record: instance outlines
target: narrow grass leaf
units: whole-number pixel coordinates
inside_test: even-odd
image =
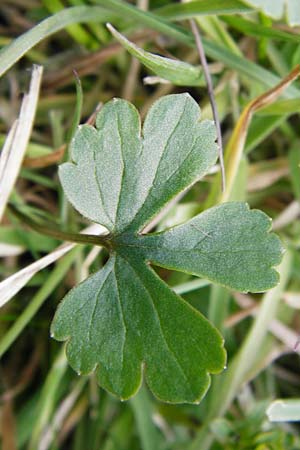
[[[296,99],[280,100],[279,100],[265,107],[258,111],[258,115],[261,116],[283,116],[283,115],[287,116],[292,114],[296,114],[300,112],[300,98],[294,98]]]
[[[41,449],[42,437],[43,432],[48,424],[57,400],[57,392],[67,369],[67,362],[64,351],[62,348],[56,357],[44,383],[43,388],[40,394],[38,409],[38,413],[36,419],[33,429],[28,449],[31,450]]]
[[[157,9],[154,12],[159,15],[167,18],[171,20],[183,20],[195,18],[195,17],[205,15],[235,14],[242,13],[250,13],[252,10],[252,8],[245,5],[240,1],[236,0],[214,0],[213,2],[210,0],[196,0],[188,3],[168,4],[167,5]]]
[[[108,2],[105,0],[92,0],[96,3],[105,6],[121,18],[125,16],[134,23],[139,23],[154,29],[166,35],[171,37],[177,41],[195,48],[193,34],[181,27],[176,26],[166,19],[151,12],[142,11],[134,6],[121,0],[111,0]],[[256,80],[258,83],[270,88],[279,83],[281,79],[269,71],[245,58],[236,55],[222,46],[203,38],[203,45],[207,56],[219,62],[223,63],[227,66],[250,79],[251,81]],[[288,98],[300,97],[300,90],[291,85],[283,95]]]
[[[243,34],[253,36],[257,38],[262,37],[283,41],[298,43],[300,43],[300,36],[296,34],[283,31],[276,29],[276,28],[264,26],[263,24],[252,21],[239,17],[232,16],[232,17],[223,16],[221,19],[231,27],[243,33]]]
[[[298,140],[291,149],[288,156],[289,166],[291,179],[292,181],[292,185],[295,197],[298,202],[300,202],[300,147],[300,143]]]
[[[94,36],[89,33],[84,27],[78,24],[74,24],[67,27],[66,28],[67,31],[78,44],[86,46],[88,48],[97,48],[97,42],[94,37]],[[54,14],[62,10],[64,10],[65,6],[60,0],[42,0],[43,5],[45,6],[50,13]]]
[[[159,434],[159,432],[154,422],[153,417],[155,412],[153,407],[152,400],[149,394],[145,388],[141,388],[140,392],[131,401],[131,405],[135,418],[140,439],[142,446],[141,445],[142,450],[159,450],[162,446],[163,440],[163,436]]]
[[[300,399],[278,399],[271,403],[268,408],[266,412],[268,419],[272,422],[300,422]]]
[[[195,46],[192,34],[183,28],[174,25],[166,19],[155,14],[143,11],[125,2],[118,0],[92,0],[96,3],[100,4],[104,7],[97,10],[97,7],[77,7],[66,9],[45,20],[32,29],[22,35],[0,51],[0,77],[4,73],[28,51],[43,39],[60,30],[70,23],[91,22],[95,21],[106,22],[113,22],[113,18],[123,19],[125,16],[128,20],[142,24],[173,38],[178,41],[192,47]],[[215,60],[223,63],[227,66],[250,79],[270,88],[280,81],[280,78],[269,71],[245,58],[238,56],[219,45],[203,38],[203,43],[206,55]],[[300,90],[293,86],[290,86],[284,95],[288,98],[300,97]]]
[[[41,66],[33,66],[31,81],[28,94],[25,95],[23,99],[17,124],[13,126],[13,132],[9,134],[8,142],[5,146],[3,154],[1,154],[1,160],[3,156],[3,162],[0,162],[0,222],[1,222],[9,197],[13,189],[21,167],[22,163],[30,137],[36,110],[39,95],[39,91],[43,70]]]
[[[68,8],[49,17],[19,37],[14,40],[0,51],[0,77],[29,50],[44,39],[50,36],[56,32],[63,29],[70,24],[90,22],[106,22],[112,20],[112,14],[108,13],[106,9],[100,7],[84,6],[79,6],[77,7]]]
[[[1,338],[0,345],[0,359],[4,355],[11,346],[30,322],[43,304],[62,280],[67,273],[76,258],[80,249],[79,247],[75,247],[59,261],[56,267],[51,272],[45,281],[22,312],[19,315],[13,324],[5,333]]]
[[[160,56],[146,51],[131,42],[116,30],[111,24],[107,24],[107,27],[113,35],[130,54],[138,59],[143,64],[158,76],[171,82],[176,85],[193,86],[204,85],[204,80],[202,70],[200,66],[195,66],[181,61]]]

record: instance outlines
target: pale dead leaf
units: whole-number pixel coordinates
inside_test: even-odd
[[[14,124],[8,135],[1,154],[0,163],[0,222],[1,222],[8,200],[16,182],[28,144],[30,137],[36,110],[38,100],[39,92],[43,69],[42,66],[33,66],[32,75],[29,91],[24,97],[22,103],[19,118]]]

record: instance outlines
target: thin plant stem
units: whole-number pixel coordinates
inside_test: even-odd
[[[221,171],[222,181],[222,191],[224,192],[226,188],[225,168],[224,164],[223,151],[222,136],[220,123],[216,104],[213,90],[213,86],[203,46],[199,30],[194,20],[190,20],[191,29],[194,36],[196,45],[199,55],[200,60],[203,70],[206,82],[211,106],[217,133],[217,141],[219,153],[219,159]]]
[[[81,234],[77,233],[65,232],[51,228],[49,228],[39,224],[33,220],[13,206],[9,204],[9,209],[12,214],[16,216],[19,220],[30,228],[37,232],[60,240],[72,242],[80,244],[90,244],[99,246],[103,246],[109,249],[110,245],[108,235],[103,236],[99,236],[87,234]]]

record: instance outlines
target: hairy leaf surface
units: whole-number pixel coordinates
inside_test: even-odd
[[[280,264],[282,255],[281,246],[276,235],[268,233],[271,226],[271,220],[262,212],[258,210],[250,210],[246,203],[233,202],[214,207],[198,215],[186,223],[163,232],[146,235],[137,235],[123,236],[119,239],[120,245],[119,251],[131,252],[136,248],[139,255],[143,254],[144,259],[160,266],[189,273],[212,281],[227,287],[244,292],[263,292],[278,283],[278,273],[271,267]]]
[[[78,211],[88,218],[105,226],[113,233],[119,233],[128,228],[133,231],[138,231],[174,196],[202,177],[215,162],[217,157],[217,148],[215,142],[215,128],[211,121],[199,122],[200,112],[197,103],[187,94],[165,96],[156,102],[150,110],[145,121],[142,136],[139,116],[134,106],[124,100],[115,99],[105,105],[97,116],[96,129],[88,125],[81,126],[74,138],[71,153],[73,163],[62,164],[59,174],[65,192]]]
[[[60,166],[60,178],[67,196],[77,210],[86,217],[105,226],[110,232],[107,238],[111,250],[109,259],[103,268],[70,291],[60,305],[52,325],[52,335],[59,340],[68,340],[67,353],[71,366],[79,373],[87,374],[96,369],[99,385],[123,399],[131,398],[141,385],[143,373],[152,392],[162,400],[172,402],[199,402],[209,386],[209,373],[218,373],[224,368],[226,358],[222,337],[212,324],[168,287],[149,266],[149,262],[156,265],[200,276],[234,289],[257,292],[268,289],[277,283],[277,273],[272,267],[280,262],[281,246],[277,237],[269,233],[270,219],[262,212],[250,210],[245,203],[233,203],[223,204],[204,212],[186,223],[160,233],[141,234],[143,229],[168,201],[204,176],[217,159],[214,124],[209,121],[199,121],[200,111],[195,101],[187,94],[165,96],[154,104],[147,116],[142,132],[138,113],[131,104],[123,100],[113,100],[104,106],[97,118],[96,128],[85,125],[80,127],[72,143],[72,162]]]
[[[97,377],[100,385],[123,399],[131,397],[140,387],[142,379],[142,370],[144,365],[148,385],[158,398],[170,402],[198,402],[207,390],[209,383],[208,372],[215,373],[220,371],[225,363],[225,355],[222,338],[205,318],[173,292],[169,288],[141,259],[113,256],[105,267],[82,283],[68,294],[58,310],[53,330],[57,339],[64,339],[72,335],[67,348],[67,353],[70,363],[75,370],[81,373],[88,373],[98,366]]]

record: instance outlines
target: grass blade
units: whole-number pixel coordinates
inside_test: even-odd
[[[264,37],[279,40],[285,41],[294,42],[299,44],[300,40],[299,35],[275,29],[275,28],[265,26],[260,23],[255,23],[255,22],[238,17],[223,17],[222,20],[233,28],[241,32],[246,35],[257,37]]]
[[[64,244],[60,246],[52,252],[31,264],[7,278],[0,283],[0,307],[4,306],[7,302],[11,300],[27,283],[36,273],[43,269],[57,260],[70,251],[76,244],[70,243],[72,244]],[[85,229],[85,232],[90,233],[99,233],[103,232],[104,228],[99,225],[93,225]]]
[[[150,400],[149,395],[144,386],[135,397],[130,400],[131,405],[135,418],[139,435],[141,442],[141,450],[157,450],[161,448],[158,430],[157,429],[153,421],[152,415],[153,415],[152,405]]]
[[[108,14],[106,10],[100,7],[84,6],[80,6],[78,7],[68,8],[49,17],[13,41],[7,46],[0,51],[0,77],[30,49],[32,48],[42,40],[71,24],[90,22],[106,22],[112,19],[112,15]]]
[[[250,13],[252,10],[252,8],[247,6],[236,0],[214,0],[213,2],[210,0],[198,0],[191,2],[187,3],[169,4],[154,11],[158,14],[171,20],[181,20],[190,19],[200,15],[232,14],[243,13]]]
[[[146,51],[131,42],[115,29],[111,24],[107,24],[107,27],[112,34],[130,54],[138,59],[143,64],[161,78],[169,80],[176,85],[195,86],[203,85],[204,83],[202,70],[200,66],[195,66],[181,61],[160,56]]]
[[[105,8],[89,7],[77,7],[66,9],[46,19],[35,27],[22,35],[5,48],[0,52],[0,76],[4,73],[28,51],[43,39],[60,30],[69,24],[73,23],[98,21],[113,22],[111,13],[117,17],[122,19],[125,17],[135,23],[139,23],[158,31],[174,39],[191,47],[194,47],[194,42],[192,34],[188,31],[181,27],[176,26],[167,20],[153,13],[142,11],[130,4],[117,0],[92,0]],[[207,56],[215,60],[223,63],[240,74],[269,88],[280,82],[280,78],[269,71],[258,65],[227,50],[223,47],[207,40],[203,39],[204,48]],[[284,95],[287,98],[300,98],[300,90],[291,85],[286,91]]]
[[[13,130],[8,137],[8,141],[5,145],[4,151],[1,158],[0,167],[0,222],[1,222],[5,209],[7,203],[19,173],[30,137],[36,110],[39,95],[39,91],[42,77],[43,68],[40,66],[34,66],[33,68],[31,81],[29,91],[24,97],[22,103],[19,118],[16,125],[13,126]]]
[[[66,274],[81,248],[76,247],[62,260],[57,265],[45,282],[32,299],[30,303],[21,314],[11,327],[1,339],[0,346],[0,359],[2,357],[21,333],[35,315],[44,302],[57,286]]]
[[[286,400],[282,399],[278,399],[271,403],[266,412],[268,417],[271,422],[289,422],[300,421],[300,399],[288,399]]]

